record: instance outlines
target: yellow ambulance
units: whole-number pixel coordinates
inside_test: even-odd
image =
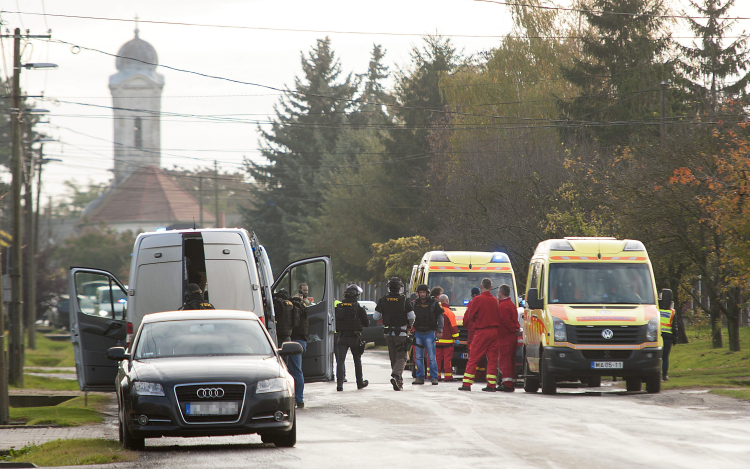
[[[468,333],[463,326],[463,317],[471,297],[471,289],[479,286],[483,278],[491,278],[494,287],[507,283],[511,288],[511,299],[518,306],[515,276],[508,254],[501,252],[431,251],[424,254],[419,264],[414,266],[408,286],[411,292],[415,292],[418,285],[427,284],[431,289],[436,286],[442,287],[449,300],[450,306],[456,317],[456,321],[459,328],[459,344],[454,347],[454,355],[452,363],[458,374],[462,374],[468,359],[467,341]],[[518,369],[521,363],[520,345],[519,343]]]
[[[580,381],[591,386],[600,386],[602,376],[624,377],[628,391],[640,391],[644,381],[648,393],[659,393],[662,345],[659,327],[658,298],[651,264],[645,246],[640,241],[609,238],[581,238],[567,237],[563,239],[552,239],[540,242],[530,262],[526,291],[526,306],[524,314],[523,340],[524,388],[526,392],[535,392],[541,387],[543,394],[554,394],[559,381]]]

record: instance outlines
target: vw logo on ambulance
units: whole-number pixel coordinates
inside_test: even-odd
[[[224,390],[221,388],[199,388],[196,393],[199,398],[220,398],[224,396]]]
[[[610,329],[604,329],[601,334],[604,339],[608,340],[612,338],[613,336],[613,331]]]

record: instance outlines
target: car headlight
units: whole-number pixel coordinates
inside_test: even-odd
[[[561,319],[553,316],[554,337],[555,341],[563,342],[567,341],[567,335],[565,322]]]
[[[267,393],[285,391],[287,388],[287,380],[283,378],[273,378],[257,382],[256,393],[258,394],[263,393]]]
[[[653,318],[649,321],[647,325],[646,336],[646,340],[653,342],[657,340],[658,333],[660,324],[660,317],[658,316]]]
[[[136,382],[133,384],[133,388],[136,395],[161,396],[165,396],[164,391],[162,385],[158,383],[144,382]]]

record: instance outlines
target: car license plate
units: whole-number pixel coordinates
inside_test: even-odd
[[[595,361],[591,362],[591,369],[623,369],[623,362],[612,362],[608,361],[606,362]]]
[[[221,415],[235,415],[239,413],[239,401],[228,401],[226,402],[190,402],[186,403],[186,414],[192,416]]]
[[[461,359],[468,359],[469,357],[469,353],[461,353]]]

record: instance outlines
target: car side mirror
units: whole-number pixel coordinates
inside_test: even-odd
[[[302,345],[297,342],[284,342],[281,347],[278,351],[280,356],[289,356],[303,353],[303,349]]]
[[[530,288],[526,295],[526,301],[528,308],[533,310],[540,309],[544,308],[543,300],[538,298],[538,288]]]
[[[126,353],[125,348],[123,347],[112,347],[107,350],[106,355],[107,358],[113,360],[121,361],[130,359],[130,354]]]
[[[672,304],[673,298],[673,292],[669,289],[663,289],[661,293],[661,298],[659,301],[659,309],[670,309]]]

